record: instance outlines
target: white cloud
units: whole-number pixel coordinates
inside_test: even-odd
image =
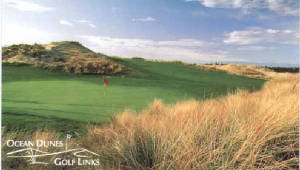
[[[254,46],[256,45],[252,46],[251,45],[247,46],[241,46],[235,49],[241,51],[246,51],[251,52],[255,51],[270,50],[274,49],[273,47],[259,46]]]
[[[298,31],[288,30],[281,30],[269,29],[259,28],[255,27],[257,28],[252,28],[244,30],[235,31],[225,34],[225,38],[226,37],[223,41],[225,44],[240,45],[258,44],[267,43],[289,44],[297,44],[298,40],[299,33]]]
[[[91,21],[87,20],[74,20],[74,22],[83,23],[89,23]]]
[[[299,5],[297,1],[295,0],[185,0],[186,2],[197,1],[203,5],[203,6],[211,8],[240,8],[247,12],[247,10],[252,9],[267,9],[283,15],[292,15],[296,16],[299,15]]]
[[[280,32],[280,30],[268,29],[265,31],[270,34],[276,34]]]
[[[132,21],[135,22],[139,22],[137,21],[142,22],[154,22],[157,20],[155,18],[151,17],[146,17],[144,18],[133,18]]]
[[[187,39],[168,41],[157,41],[146,39],[136,39],[114,38],[110,37],[98,36],[83,35],[78,37],[82,39],[82,42],[88,46],[93,50],[104,53],[110,55],[124,57],[132,57],[137,56],[146,58],[151,59],[176,60],[180,60],[190,62],[197,62],[202,61],[209,62],[219,60],[230,60],[233,58],[226,57],[224,52],[220,51],[216,51],[210,52],[207,47],[214,45],[211,43],[194,39]],[[242,60],[241,58],[237,60]]]
[[[178,39],[180,40],[170,41],[157,41],[158,45],[171,46],[189,47],[205,47],[214,45],[215,44],[211,42],[201,41],[203,40],[189,39]]]
[[[59,22],[61,25],[72,26],[74,25],[70,22],[66,20],[59,20]]]
[[[44,6],[40,4],[29,1],[23,0],[4,0],[4,4],[9,7],[12,8],[22,11],[28,11],[41,12],[45,12],[54,10],[54,8],[50,7]]]
[[[74,20],[74,22],[87,24],[88,26],[92,28],[96,28],[96,25],[91,22],[92,21],[86,20]]]
[[[3,32],[4,32],[2,40],[4,46],[8,45],[24,43],[28,44],[39,43],[48,43],[52,41],[60,41],[64,39],[65,38],[64,36],[59,34],[59,33],[50,32],[33,27],[25,26],[23,25],[6,23],[3,27]]]
[[[271,10],[281,14],[288,15],[299,15],[299,3],[298,5],[297,0],[267,0],[268,8]]]
[[[97,27],[93,24],[91,23],[87,24],[92,28],[96,28]]]

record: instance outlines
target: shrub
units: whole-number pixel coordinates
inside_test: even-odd
[[[77,74],[117,74],[122,72],[123,71],[122,66],[114,62],[107,59],[97,58],[87,58],[78,56],[76,57],[71,57],[66,63],[64,67],[65,72],[69,72]]]

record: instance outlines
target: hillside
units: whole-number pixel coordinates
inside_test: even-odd
[[[53,70],[61,70],[67,72],[79,74],[118,74],[124,71],[124,67],[116,62],[113,61],[104,55],[98,54],[90,50],[77,42],[71,41],[63,41],[61,42],[53,42],[49,44],[43,44],[45,45],[38,44],[30,45],[26,44],[12,45],[7,47],[3,47],[3,63],[24,64],[28,64],[36,66]]]

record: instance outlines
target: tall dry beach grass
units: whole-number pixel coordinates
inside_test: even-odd
[[[224,71],[230,74],[239,75],[253,78],[264,79],[273,79],[273,78],[277,79],[277,78],[282,76],[285,77],[290,74],[286,73],[279,73],[269,68],[263,67],[262,66],[250,65],[230,64],[214,64],[210,65],[206,64],[197,64],[196,67],[197,67],[210,70],[217,70]]]
[[[166,105],[157,100],[147,109],[138,114],[128,110],[115,117],[109,125],[91,127],[86,136],[73,139],[72,146],[85,148],[98,153],[100,157],[101,166],[93,167],[85,167],[85,169],[153,169],[162,170],[176,169],[180,170],[197,169],[290,169],[298,168],[299,154],[299,94],[298,75],[292,74],[281,74],[267,82],[260,91],[250,93],[246,91],[240,90],[225,97],[203,101],[194,100],[182,102],[172,105]],[[2,165],[11,169],[30,169],[33,167],[24,161],[18,162],[11,160],[2,160]],[[32,139],[41,139],[49,140],[57,139],[57,135],[53,132],[47,132],[38,131],[32,135]],[[34,169],[80,169],[80,167],[35,166]],[[3,137],[3,141],[12,137],[16,138],[23,134],[11,133]],[[1,146],[5,153],[5,146]]]
[[[116,117],[108,127],[104,128],[94,127],[89,130],[88,137],[82,144],[92,148],[97,148],[101,155],[103,168],[139,169],[211,169],[298,169],[299,135],[299,96],[298,75],[286,74],[267,82],[260,91],[251,93],[242,90],[223,98],[213,99],[206,101],[189,101],[178,103],[174,105],[165,105],[157,100],[149,108],[138,115],[130,111],[126,111]]]

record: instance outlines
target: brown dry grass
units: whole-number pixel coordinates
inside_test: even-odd
[[[206,101],[189,101],[178,103],[174,105],[165,105],[157,100],[148,109],[137,115],[130,111],[126,111],[115,118],[109,127],[104,128],[94,127],[89,130],[88,137],[84,143],[91,148],[98,148],[106,162],[103,168],[140,169],[259,169],[284,169],[297,168],[299,159],[298,155],[299,149],[298,135],[299,131],[299,110],[298,75],[286,74],[266,83],[261,91],[250,93],[242,90],[223,98],[214,99]]]
[[[277,76],[283,73],[276,73],[272,70],[265,67],[258,66],[252,65],[248,65],[230,64],[218,65],[214,64],[210,65],[202,64],[197,64],[197,68],[198,67],[211,70],[219,70],[227,72],[231,74],[239,75],[254,78],[267,79],[279,77]]]
[[[108,74],[112,75],[122,73],[124,70],[124,66],[121,65],[111,60],[104,58],[94,58],[90,57],[90,58],[79,56],[75,57],[70,57],[63,67],[65,72],[71,72],[77,74]]]

